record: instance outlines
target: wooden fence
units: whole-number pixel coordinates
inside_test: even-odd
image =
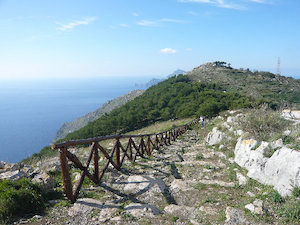
[[[74,140],[52,145],[52,149],[56,149],[59,150],[60,164],[65,194],[70,201],[74,203],[78,197],[81,187],[86,176],[96,184],[100,183],[110,163],[115,169],[120,170],[125,159],[132,161],[135,161],[137,157],[144,157],[145,155],[150,156],[153,150],[159,150],[160,146],[166,145],[170,145],[171,141],[175,141],[177,137],[185,132],[190,127],[200,121],[197,119],[185,125],[173,128],[163,132],[151,134],[137,135],[119,135],[105,136],[79,140]],[[69,151],[68,148],[72,146],[80,146],[83,145],[91,145],[91,147],[88,158],[85,164],[82,164],[77,156]],[[80,178],[76,185],[74,191],[69,168],[68,160],[75,164],[75,166],[81,170]],[[100,145],[99,142],[105,140],[114,140],[114,147],[109,151]],[[106,165],[105,163],[102,168],[99,168],[99,154],[100,154],[107,159]],[[93,172],[89,172],[89,167],[91,162],[93,158]],[[121,143],[120,139],[123,139],[123,145]],[[137,145],[135,139],[139,139]],[[125,139],[125,146],[124,144]]]

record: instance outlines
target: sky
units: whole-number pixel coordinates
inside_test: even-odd
[[[179,68],[188,71],[204,63],[214,61],[224,61],[230,63],[233,67],[276,72],[278,59],[280,56],[280,70],[282,75],[300,78],[300,0],[295,0],[0,0],[0,79],[63,78],[141,76],[164,77]]]

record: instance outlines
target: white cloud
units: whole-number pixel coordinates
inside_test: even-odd
[[[160,50],[160,53],[165,54],[176,54],[177,52],[177,50],[170,48],[164,48]]]
[[[136,12],[132,14],[133,16],[138,17],[139,15],[139,13],[136,13]]]
[[[183,20],[182,20],[166,18],[161,18],[163,19],[155,20],[142,20],[136,23],[141,26],[157,26],[163,23],[174,23],[183,24],[187,22]]]
[[[154,26],[158,24],[154,21],[148,20],[142,20],[136,23],[141,26]]]
[[[196,12],[192,11],[188,11],[188,14],[191,15],[195,16],[198,15]]]
[[[97,19],[94,17],[89,17],[87,18],[82,19],[84,20],[79,20],[75,21],[65,24],[57,23],[61,26],[55,29],[58,29],[56,30],[65,31],[72,30],[74,27],[82,25],[87,25],[91,23]]]
[[[129,27],[129,25],[127,24],[119,24],[119,26],[125,28]]]
[[[175,23],[184,23],[186,22],[182,20],[172,19],[167,18],[163,18],[158,21],[162,22]]]
[[[209,4],[217,7],[231,9],[241,10],[245,9],[245,7],[241,5],[230,2],[223,0],[178,0],[178,2],[187,3],[200,3]],[[261,0],[256,0],[259,1]]]
[[[249,0],[249,1],[257,3],[266,3],[265,0]]]
[[[189,52],[193,51],[193,49],[191,48],[186,48],[186,51]]]
[[[215,1],[211,0],[177,0],[180,2],[188,2],[203,3],[212,3]]]

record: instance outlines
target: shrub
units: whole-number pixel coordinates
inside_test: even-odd
[[[40,211],[45,208],[45,203],[46,193],[40,185],[31,183],[28,179],[24,178],[17,181],[3,180],[0,181],[0,221],[10,221],[14,217],[19,216],[30,213],[35,213]]]
[[[0,180],[0,224],[10,222],[14,219],[21,216],[25,216],[27,214],[33,214],[41,212],[46,206],[46,201],[55,198],[61,198],[63,197],[62,193],[56,192],[57,191],[46,192],[44,188],[41,185],[33,183],[26,178],[23,178],[16,181],[6,180]]]
[[[279,112],[268,109],[260,108],[262,109],[251,109],[249,113],[243,118],[239,119],[239,124],[242,130],[249,133],[252,137],[257,139],[258,140],[262,141],[266,141],[282,133],[285,128],[289,123],[289,121],[285,120],[284,119],[280,117],[280,113]]]

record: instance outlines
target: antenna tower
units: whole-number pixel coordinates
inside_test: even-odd
[[[277,68],[277,75],[280,75],[280,57],[278,57]]]

